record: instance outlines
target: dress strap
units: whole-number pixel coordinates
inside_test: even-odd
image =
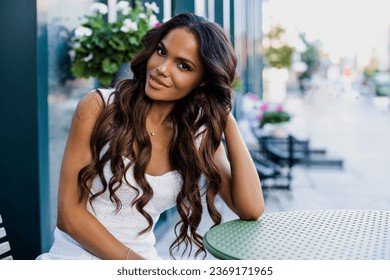
[[[200,127],[196,134],[195,139],[196,146],[199,150],[202,141],[204,132],[206,129],[206,128],[204,125]]]
[[[114,99],[114,95],[112,93],[116,90],[113,88],[97,88],[96,91],[100,94],[102,98],[105,103],[105,105],[109,105],[113,100]]]

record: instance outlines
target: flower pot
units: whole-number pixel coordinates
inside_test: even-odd
[[[266,124],[262,129],[262,135],[265,136],[269,136],[281,138],[284,138],[288,136],[288,132],[286,128],[286,123],[279,123],[275,124]]]
[[[289,77],[288,69],[282,68],[281,69],[275,68],[271,68],[269,69],[264,69],[263,77],[264,81],[264,101],[271,103],[282,103],[286,100],[287,86],[288,77]]]

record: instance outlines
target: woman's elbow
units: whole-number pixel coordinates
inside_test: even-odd
[[[245,220],[252,221],[258,220],[264,212],[265,208],[264,205],[261,205],[261,206],[251,209],[250,210],[245,212],[240,215],[239,216],[241,220]]]
[[[58,229],[59,229],[64,232],[68,233],[71,227],[70,225],[71,221],[69,217],[70,216],[66,214],[66,211],[60,210],[58,210],[57,219],[57,225]]]
[[[57,227],[62,231],[71,235],[74,227],[74,224],[77,223],[77,219],[80,215],[75,208],[71,209],[69,209],[73,207],[67,207],[67,209],[58,209],[57,220]]]

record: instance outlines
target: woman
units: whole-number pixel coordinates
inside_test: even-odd
[[[180,14],[146,34],[142,41],[144,46],[131,63],[134,79],[121,81],[114,90],[103,90],[91,92],[80,101],[73,119],[64,155],[60,178],[57,227],[55,233],[55,241],[49,253],[41,255],[38,259],[158,259],[153,228],[159,216],[163,211],[176,205],[181,219],[175,228],[177,238],[170,248],[171,255],[184,244],[184,251],[192,251],[193,244],[197,246],[196,256],[205,251],[197,229],[201,221],[202,210],[201,197],[205,194],[208,212],[215,224],[221,223],[221,217],[213,202],[218,194],[241,219],[256,220],[265,209],[259,178],[231,111],[232,95],[231,85],[235,79],[236,58],[228,40],[219,26],[193,14]],[[227,153],[222,142],[223,133],[226,141]],[[205,179],[205,186],[200,186],[201,176]]]

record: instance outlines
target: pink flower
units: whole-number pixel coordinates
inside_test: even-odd
[[[249,99],[253,101],[257,101],[258,100],[258,96],[250,92],[249,91],[246,95]]]
[[[267,103],[263,103],[260,107],[260,111],[262,112],[266,112],[268,110],[269,106]]]
[[[283,111],[283,106],[279,104],[279,106],[278,104],[275,108],[275,111],[279,112]]]
[[[258,122],[259,121],[262,119],[262,115],[258,114],[257,114],[255,118]]]
[[[155,25],[155,27],[157,27],[161,26],[161,23],[159,22],[158,21]]]

